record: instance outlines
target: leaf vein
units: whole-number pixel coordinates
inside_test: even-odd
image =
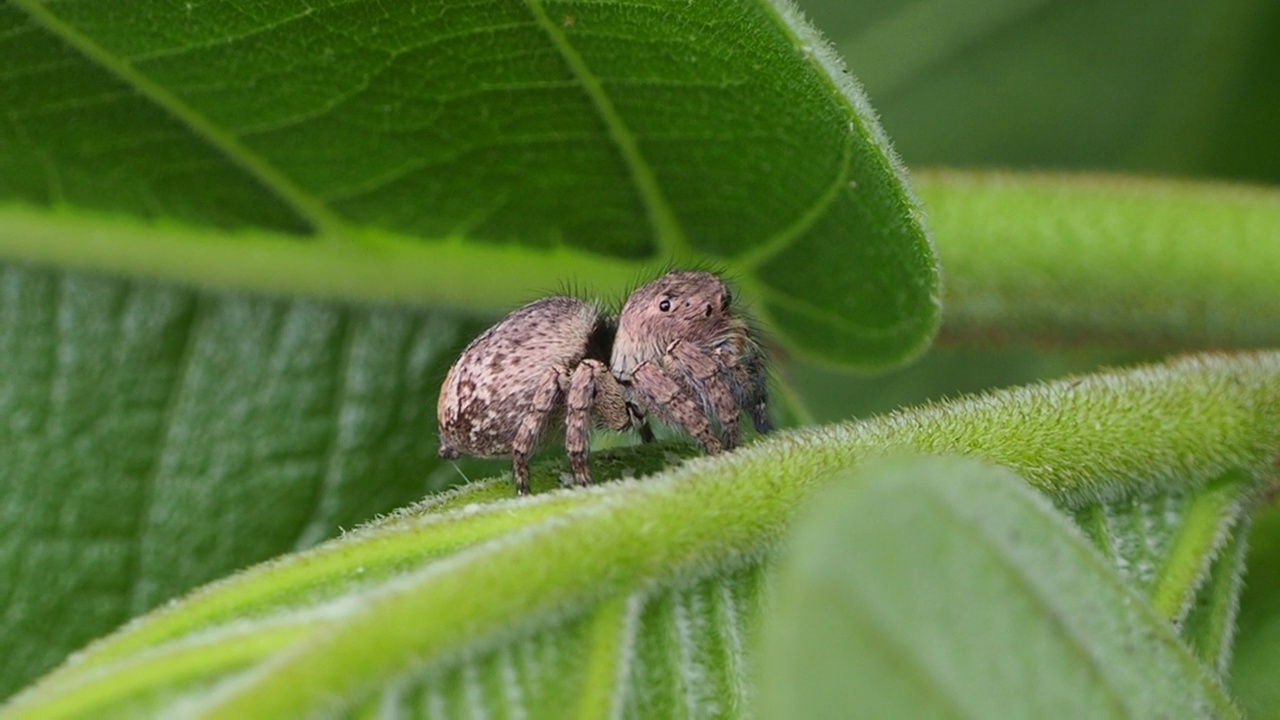
[[[919,321],[917,317],[906,315],[895,324],[878,327],[864,325],[853,322],[836,312],[803,299],[783,293],[773,288],[758,282],[748,283],[746,279],[739,281],[749,285],[761,296],[766,297],[769,302],[828,324],[842,331],[857,335],[863,338],[885,338],[900,335],[913,324]]]
[[[683,230],[661,188],[653,169],[640,151],[635,135],[621,117],[598,76],[591,70],[586,61],[570,43],[562,28],[551,20],[541,0],[526,0],[526,4],[542,29],[562,57],[592,103],[629,172],[632,181],[647,211],[656,242],[661,252],[673,258],[685,258],[692,254]]]
[[[332,428],[324,451],[323,472],[308,518],[294,543],[295,551],[314,545],[327,535],[333,501],[344,476],[338,464],[342,457],[344,424],[341,418],[348,402],[351,372],[356,365],[353,361],[359,333],[358,322],[345,314],[342,320],[342,331],[335,375],[336,382],[331,402]]]
[[[143,557],[154,518],[156,490],[167,467],[170,452],[182,444],[173,442],[175,423],[188,381],[196,364],[197,349],[207,313],[202,296],[195,296],[190,319],[186,324],[179,358],[165,397],[165,403],[160,419],[158,442],[150,468],[140,476],[138,500],[136,506],[137,519],[135,549],[128,572],[131,590],[129,600],[130,615],[135,616],[149,608],[148,598],[143,591]]]
[[[287,26],[300,20],[314,16],[316,11],[314,7],[307,7],[301,11],[286,17],[282,17],[270,22],[261,23],[237,34],[222,34],[204,41],[156,49],[151,51],[129,56],[127,61],[137,64],[157,60],[163,60],[193,52],[241,42]],[[347,3],[336,3],[332,6],[338,6]]]
[[[744,678],[748,677],[748,664],[744,635],[747,630],[744,626],[743,613],[738,606],[738,601],[728,579],[722,576],[717,583],[716,594],[716,606],[719,631],[725,639],[724,650],[724,665],[730,686],[732,707],[726,709],[732,714],[742,714],[748,706],[748,692]]]
[[[838,198],[842,190],[848,187],[847,180],[850,174],[853,155],[853,135],[846,135],[842,148],[841,160],[838,171],[832,181],[806,210],[802,211],[792,224],[781,230],[761,244],[738,256],[735,261],[748,269],[754,270],[788,247],[804,234],[808,232]]]

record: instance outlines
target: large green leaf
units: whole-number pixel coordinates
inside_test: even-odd
[[[106,5],[89,1],[14,0],[0,7],[0,57],[6,58],[6,126],[0,135],[1,197],[56,209],[94,210],[200,225],[296,233],[329,268],[286,283],[324,293],[352,255],[378,255],[387,268],[411,262],[422,298],[459,299],[430,287],[437,278],[459,287],[458,270],[487,260],[507,288],[487,303],[504,305],[566,278],[545,260],[555,255],[615,268],[607,289],[617,292],[646,265],[714,259],[733,267],[758,308],[797,348],[842,363],[875,366],[896,362],[922,347],[937,322],[934,261],[909,192],[865,101],[820,38],[784,5],[764,0],[724,0],[704,3],[526,2],[448,3],[302,2]],[[184,233],[174,228],[154,244],[183,243],[151,259],[143,237],[119,253],[83,253],[82,265],[207,280],[260,249],[260,239]],[[69,232],[52,248],[21,226],[34,220],[11,209],[0,221],[9,257],[67,259],[67,248],[94,245],[92,231]],[[384,297],[409,281],[402,266],[391,289],[370,275],[344,283],[352,294]],[[541,274],[531,276],[510,262],[529,257]],[[277,265],[274,276],[297,275]]]
[[[0,284],[0,530],[0,577],[0,696],[54,663],[72,648],[183,590],[275,554],[301,548],[465,476],[434,459],[434,392],[454,352],[483,326],[464,317],[489,314],[571,283],[612,300],[663,263],[711,263],[730,271],[748,303],[794,350],[841,364],[879,366],[900,361],[925,345],[938,321],[935,259],[900,169],[864,100],[813,30],[780,4],[759,0],[704,3],[524,2],[129,3],[9,1],[0,4]]]
[[[3,717],[186,715],[257,717],[318,711],[525,715],[531,717],[743,714],[752,698],[745,679],[755,661],[749,640],[766,611],[767,565],[803,503],[834,476],[875,456],[913,452],[972,455],[1009,466],[1083,522],[1104,505],[1125,516],[1125,504],[1177,494],[1183,504],[1163,507],[1164,527],[1140,536],[1118,524],[1094,536],[1117,546],[1152,543],[1136,550],[1101,548],[1116,566],[1156,560],[1152,583],[1129,585],[1155,608],[1138,611],[1147,626],[1158,615],[1187,631],[1189,598],[1237,592],[1239,579],[1216,562],[1236,546],[1229,537],[1265,481],[1275,481],[1273,460],[1280,448],[1280,358],[1273,354],[1197,358],[975,397],[864,422],[787,432],[724,456],[696,459],[654,477],[512,500],[509,477],[473,484],[312,550],[278,560],[206,588],[89,648],[9,704]],[[625,449],[621,467],[634,467],[638,458],[662,461],[665,446]],[[1225,644],[1230,629],[1219,622],[1216,638],[1198,630],[1186,640],[1197,649]],[[564,462],[536,472],[535,491],[554,487]],[[1190,652],[1172,650],[1166,637],[1152,641],[1188,673]],[[1115,598],[1119,574],[1108,574],[1109,588],[1089,590]],[[1143,652],[1119,669],[1142,673]],[[1125,697],[1135,707],[1153,707],[1151,698]],[[922,592],[922,587],[898,583],[900,592]]]
[[[761,673],[764,718],[937,718],[1237,717],[1215,676],[1199,664],[1166,623],[1071,525],[1009,470],[966,459],[934,458],[875,463],[816,498],[781,563],[776,615],[766,624]]]

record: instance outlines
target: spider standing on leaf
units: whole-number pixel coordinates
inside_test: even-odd
[[[548,428],[563,423],[566,450],[577,485],[589,484],[587,453],[590,428],[595,424],[619,431],[636,428],[646,442],[653,439],[645,418],[650,414],[691,434],[709,454],[736,447],[740,439],[739,414],[746,408],[759,432],[768,432],[766,359],[748,322],[733,312],[731,292],[721,279],[707,272],[679,271],[667,274],[637,289],[626,301],[616,323],[595,306],[575,297],[557,296],[537,300],[514,311],[467,346],[446,377],[438,402],[440,456],[449,460],[462,454],[489,457],[511,454],[518,493],[528,494],[528,462]]]

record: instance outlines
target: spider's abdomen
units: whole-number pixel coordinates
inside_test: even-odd
[[[442,387],[437,407],[441,455],[446,457],[460,453],[478,456],[496,456],[510,453],[520,424],[536,413],[539,403],[563,404],[562,394],[567,385],[568,376],[584,358],[596,353],[602,336],[609,336],[608,322],[594,305],[573,297],[555,296],[535,301],[517,309],[473,341],[452,366]]]

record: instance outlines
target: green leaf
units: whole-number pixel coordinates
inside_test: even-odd
[[[1246,539],[1250,527],[1249,518],[1245,515],[1225,540],[1212,563],[1180,628],[1180,634],[1190,645],[1193,651],[1206,665],[1216,671],[1219,677],[1227,679],[1231,676],[1234,642],[1237,636],[1237,618],[1247,566],[1245,562]]]
[[[1055,3],[1042,0],[998,0],[970,5],[900,0],[802,0],[802,5],[857,72],[909,165],[1076,169],[1254,179],[1272,183],[1280,179],[1280,143],[1269,121],[1278,107],[1277,44],[1280,17],[1269,0],[1233,0],[1210,4],[1181,0],[1159,3]]]
[[[722,712],[741,716],[751,704],[746,673],[757,661],[745,639],[760,627],[769,580],[765,570],[803,504],[833,477],[873,457],[903,453],[964,454],[1007,465],[1069,511],[1167,494],[1186,497],[1187,539],[1202,538],[1202,528],[1228,526],[1272,472],[1280,442],[1280,354],[1211,355],[964,399],[859,423],[783,432],[725,456],[695,459],[654,477],[496,502],[484,501],[510,490],[509,477],[475,484],[332,542],[234,576],[153,614],[88,649],[12,701],[0,715],[6,718],[175,712],[212,717],[266,716],[337,709],[369,712],[422,707],[547,717],[600,716],[602,707],[632,717]],[[1191,542],[1174,535],[1161,567],[1202,567],[1229,542]],[[1179,595],[1199,596],[1215,574],[1177,571],[1157,587],[1200,583]],[[537,471],[535,488],[554,487],[564,462]],[[653,461],[660,461],[668,447],[654,444],[624,451]],[[1191,516],[1213,506],[1226,516],[1207,524]]]
[[[1177,639],[1166,622],[1129,587],[1065,518],[1009,470],[967,459],[939,458],[872,463],[816,498],[780,562],[775,615],[765,624],[760,671],[763,718],[909,717],[1056,718],[1107,717],[1236,717],[1219,684]]]
[[[1,574],[15,580],[0,596],[0,697],[79,645],[179,592],[235,569],[304,546],[464,477],[433,459],[435,390],[454,352],[481,329],[460,314],[497,313],[568,283],[612,301],[664,263],[711,264],[728,271],[750,305],[796,351],[841,364],[874,367],[900,362],[926,345],[938,322],[936,261],[900,169],[864,100],[821,40],[786,6],[760,0],[687,3],[401,2],[128,3],[14,1],[0,4],[3,115],[0,128],[0,480]]]
[[[601,281],[613,293],[663,263],[719,262],[734,270],[761,314],[800,351],[844,364],[879,368],[920,351],[937,324],[935,261],[908,188],[865,101],[819,36],[786,5],[760,0],[632,5],[545,1],[436,4],[359,2],[147,4],[111,8],[85,0],[55,3],[16,0],[0,8],[0,53],[13,80],[6,86],[7,130],[0,134],[0,165],[9,169],[0,197],[49,208],[47,220],[19,207],[0,212],[0,250],[11,257],[203,281],[227,281],[248,255],[266,254],[279,284],[246,278],[239,286],[329,291],[352,256],[362,273],[341,283],[345,294],[367,297],[403,296],[416,270],[422,297],[443,298],[428,287],[436,277],[457,288],[464,268],[499,274],[489,308],[527,299],[531,288],[561,284],[573,266],[613,268]],[[82,218],[88,209],[166,221],[163,232],[144,233],[117,252],[97,252],[91,226],[64,234],[53,249],[39,237]],[[250,236],[196,233],[171,223],[255,230]],[[288,243],[307,247],[306,273],[290,272]],[[383,289],[376,267],[399,281]],[[527,258],[539,275],[512,264]],[[848,270],[815,275],[816,267]]]
[[[1170,492],[1156,497],[1141,497],[1077,508],[1074,514],[1083,530],[1108,559],[1133,586],[1146,594],[1158,615],[1173,623],[1180,624],[1191,610],[1200,589],[1224,545],[1238,534],[1252,481],[1245,473],[1230,471],[1191,493]],[[1229,597],[1238,597],[1238,592],[1232,591]],[[1227,577],[1236,577],[1239,573],[1231,572]]]
[[[0,265],[0,388],[1,526],[0,574],[7,579],[0,595],[0,693],[7,693],[78,646],[176,594],[281,552],[308,546],[381,511],[409,502],[460,479],[457,469],[435,459],[433,397],[455,347],[477,331],[476,325],[447,315],[264,298]]]

